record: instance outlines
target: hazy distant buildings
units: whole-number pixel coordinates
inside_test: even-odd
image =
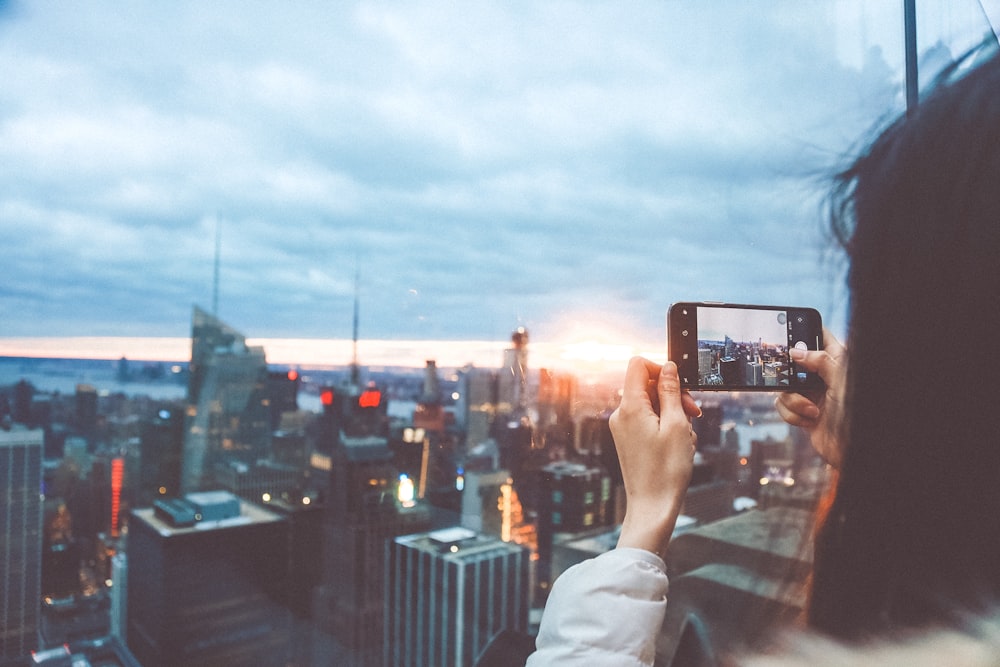
[[[286,665],[290,649],[290,613],[282,603],[288,576],[288,523],[278,515],[224,492],[202,492],[169,501],[157,501],[157,507],[134,510],[131,521],[127,557],[127,645],[144,667],[191,666]]]
[[[268,373],[263,347],[248,347],[244,336],[205,311],[194,307],[192,323],[192,345],[181,485],[182,492],[196,491],[209,481],[212,466],[224,459],[235,459],[249,462],[267,455],[271,428],[271,415],[266,401]]]
[[[110,634],[125,643],[127,635],[127,593],[128,589],[127,572],[128,561],[126,552],[118,552],[111,557],[112,567],[112,579],[114,583],[110,591],[110,620],[109,624]]]
[[[272,461],[263,460],[253,463],[246,463],[239,461],[230,461],[216,465],[213,476],[219,488],[229,491],[241,498],[256,503],[266,503],[276,499],[293,500],[301,499],[306,480],[304,468],[279,463]]]
[[[511,537],[511,517],[510,502],[512,491],[512,480],[507,470],[501,470],[481,472],[474,471],[465,473],[461,505],[461,523],[462,527],[484,534],[502,538],[509,541]]]
[[[697,436],[697,448],[701,450],[707,447],[719,447],[722,443],[722,422],[724,413],[720,404],[715,402],[707,403],[701,404],[702,416],[692,422],[692,428]]]
[[[272,371],[268,373],[267,388],[268,405],[270,417],[269,429],[273,432],[280,428],[282,416],[286,413],[295,413],[298,409],[298,394],[300,382],[299,372],[293,369],[286,372]]]
[[[97,431],[98,417],[98,392],[94,386],[87,384],[80,384],[76,385],[74,424],[78,433],[86,438],[92,438]]]
[[[498,412],[502,414],[523,415],[527,409],[529,400],[527,375],[528,369],[528,346],[529,338],[527,330],[520,326],[511,335],[512,346],[504,351],[503,367],[499,376],[498,395]]]
[[[564,458],[572,452],[576,443],[576,427],[573,421],[573,409],[578,393],[578,381],[572,374],[541,368],[538,374],[537,415],[536,425],[541,435],[542,445],[552,458]]]
[[[465,432],[466,442],[466,453],[473,453],[491,439],[491,434],[497,411],[497,372],[493,369],[469,367],[463,371],[460,381],[460,398],[456,405],[457,426]]]
[[[41,493],[42,475],[43,432],[16,425],[10,430],[0,430],[0,545],[0,662],[12,661],[24,658],[39,647],[39,636],[41,593],[42,529],[43,505]]]
[[[471,665],[490,640],[501,630],[526,631],[530,603],[529,586],[529,552],[522,547],[461,528],[453,528],[426,533],[398,537],[391,542],[384,576],[387,582],[385,598],[385,667],[454,667]]]
[[[588,464],[603,469],[608,475],[610,487],[610,497],[607,510],[608,523],[622,523],[626,506],[623,478],[616,448],[609,424],[610,412],[606,411],[600,415],[585,417],[581,420],[579,432],[580,453]]]
[[[165,495],[174,496],[179,494],[181,489],[182,457],[184,437],[185,415],[181,407],[164,405],[150,418],[143,421],[140,426],[140,437],[138,460],[134,463],[129,476],[134,482],[137,506],[148,506],[157,498]]]
[[[461,491],[455,486],[461,457],[458,445],[458,438],[454,428],[454,413],[445,409],[435,360],[427,360],[422,391],[413,413],[411,431],[404,432],[403,443],[408,443],[410,448],[421,448],[415,477],[418,485],[417,497],[425,499],[435,507],[456,512],[460,511]]]

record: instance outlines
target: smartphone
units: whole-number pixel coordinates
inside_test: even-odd
[[[824,384],[817,374],[796,367],[789,355],[790,348],[795,347],[810,350],[822,349],[822,323],[820,313],[815,308],[732,304],[705,302],[682,302],[670,305],[667,315],[668,358],[677,364],[683,388],[694,391],[800,391],[822,389]]]

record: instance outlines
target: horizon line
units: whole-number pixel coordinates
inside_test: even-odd
[[[59,336],[46,337],[0,337],[0,357],[55,359],[117,360],[123,358],[133,361],[190,362],[191,337]],[[465,367],[498,368],[504,365],[504,351],[511,348],[511,341],[415,339],[361,339],[357,341],[360,364],[369,368],[378,367],[423,368],[428,361],[434,361],[439,368],[461,368]],[[593,341],[579,341],[574,343],[532,342],[528,345],[530,367],[576,372],[587,375],[602,375],[612,372],[623,374],[628,360],[633,356],[644,356],[661,364],[666,358],[665,350],[656,352],[634,346]],[[330,367],[349,366],[353,357],[354,340],[321,338],[248,338],[245,343],[252,347],[263,347],[267,364],[297,367]]]

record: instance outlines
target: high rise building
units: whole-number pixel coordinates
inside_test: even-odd
[[[293,413],[298,410],[298,394],[300,383],[300,376],[297,370],[293,369],[285,372],[272,371],[268,373],[267,390],[270,418],[270,431],[276,431],[280,427],[282,415],[289,412]]]
[[[384,592],[384,569],[387,541],[397,536],[427,530],[430,520],[428,508],[413,498],[400,499],[400,476],[389,447],[385,402],[376,386],[368,386],[364,391],[355,385],[353,376],[350,383],[323,391],[323,430],[332,440],[330,491],[326,503],[326,533],[324,541],[324,584],[319,596],[320,612],[327,615],[329,631],[339,643],[353,652],[352,665],[381,665]]]
[[[262,460],[251,464],[235,461],[217,466],[214,477],[220,489],[229,491],[241,498],[255,503],[268,503],[273,499],[298,500],[304,495],[307,479],[303,468],[277,463],[273,461]]]
[[[526,510],[534,511],[535,489],[532,482],[539,467],[534,455],[538,453],[536,420],[529,409],[530,404],[528,374],[528,333],[522,326],[511,334],[512,347],[504,351],[504,365],[498,377],[496,411],[491,431],[499,449],[500,467],[510,471],[516,492]]]
[[[33,426],[32,411],[32,404],[35,393],[35,387],[25,379],[21,379],[14,387],[13,422]]]
[[[551,583],[551,566],[553,545],[556,537],[587,531],[608,524],[613,517],[608,518],[611,507],[611,476],[603,468],[565,461],[558,461],[545,466],[542,470],[538,507],[538,551],[537,580],[541,595],[547,595],[548,587]]]
[[[433,507],[458,513],[461,506],[461,490],[455,485],[462,458],[454,428],[454,413],[445,409],[435,360],[427,360],[422,391],[413,413],[412,422],[414,437],[410,439],[422,449],[417,473],[418,487],[418,497],[426,499]],[[404,433],[404,443],[408,435]]]
[[[504,351],[504,366],[499,377],[499,390],[498,411],[503,414],[509,414],[521,417],[526,411],[529,403],[528,390],[528,344],[529,338],[527,330],[520,326],[511,335],[512,346]]]
[[[127,555],[123,552],[118,552],[112,556],[112,577],[113,585],[110,591],[110,621],[109,626],[110,634],[125,643],[127,629]]]
[[[192,323],[192,351],[187,402],[188,402],[182,464],[181,490],[186,493],[199,490],[211,483],[211,470],[216,463],[229,459],[251,462],[268,454],[271,418],[267,402],[268,372],[263,348],[248,346],[243,335],[199,308],[194,307]]]
[[[707,377],[715,371],[714,367],[715,359],[714,351],[710,348],[704,347],[699,347],[698,352],[698,366],[700,382],[704,384]]]
[[[92,438],[96,433],[98,421],[98,392],[94,386],[87,384],[77,384],[74,405],[75,409],[74,416],[74,424],[79,434],[87,438]]]
[[[0,430],[0,545],[0,662],[13,661],[24,658],[39,647],[39,626],[40,620],[43,504],[41,492],[42,478],[42,455],[44,437],[42,430],[31,430],[15,424],[11,430]]]
[[[598,415],[585,417],[581,422],[580,431],[580,452],[589,466],[601,468],[608,474],[610,487],[610,497],[607,509],[608,524],[622,523],[626,509],[624,483],[616,446],[610,428],[610,411]]]
[[[543,368],[539,370],[538,405],[539,418],[538,422],[540,426],[546,427],[552,424],[570,424],[572,419],[573,405],[576,399],[578,391],[578,381],[574,375]]]
[[[162,404],[154,416],[140,423],[140,441],[137,461],[133,461],[129,477],[136,482],[132,485],[136,498],[136,506],[150,506],[155,498],[163,496],[177,496],[180,492],[185,415],[180,405]]]
[[[431,523],[428,509],[422,503],[405,508],[397,499],[398,478],[386,444],[377,442],[352,442],[348,439],[339,455],[334,455],[332,497],[327,505],[327,539],[324,545],[324,590],[332,635],[343,645],[357,652],[357,665],[379,665],[382,636],[385,549],[387,541],[397,536],[427,529]]]
[[[529,587],[529,551],[519,546],[461,528],[449,529],[399,537],[390,542],[384,578],[388,583],[385,596],[385,651],[384,664],[388,667],[446,667],[471,665],[490,640],[502,630],[526,631],[530,604]]]
[[[284,518],[223,491],[188,494],[182,499],[157,500],[153,507],[133,510],[127,549],[127,645],[144,667],[191,666],[286,665],[290,649],[291,615],[282,602],[288,578],[288,526]]]
[[[728,385],[737,385],[742,384],[744,376],[742,367],[737,359],[732,357],[727,356],[720,359],[720,374],[722,378],[722,383]]]
[[[510,502],[503,502],[512,493],[512,482],[509,473],[505,470],[482,472],[467,472],[464,477],[464,487],[462,491],[461,520],[462,527],[484,534],[509,539],[511,529]]]
[[[476,368],[467,368],[462,372],[460,398],[457,406],[457,425],[466,432],[466,451],[474,450],[490,439],[497,408],[498,377],[495,370]]]
[[[288,580],[285,586],[285,603],[297,618],[307,618],[312,616],[315,589],[323,583],[323,529],[324,509],[321,504],[310,497],[306,496],[295,500],[276,499],[267,504],[267,509],[284,517],[288,525],[289,543]]]

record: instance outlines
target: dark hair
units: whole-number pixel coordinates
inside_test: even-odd
[[[856,639],[869,634],[957,621],[1000,600],[1000,61],[994,53],[960,77],[961,63],[909,114],[896,121],[838,178],[831,202],[833,232],[844,243],[849,258],[850,316],[844,426],[845,448],[834,500],[816,541],[809,619],[812,628],[841,638]]]

